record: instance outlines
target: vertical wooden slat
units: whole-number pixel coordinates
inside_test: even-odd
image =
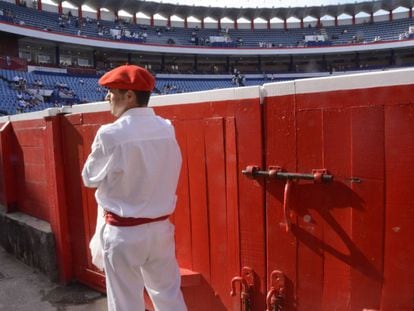
[[[191,269],[193,269],[192,247],[191,222],[191,213],[190,206],[189,187],[188,164],[189,153],[192,150],[188,150],[186,138],[187,127],[184,121],[176,121],[174,124],[177,140],[180,146],[182,157],[182,165],[181,172],[177,189],[177,205],[173,217],[174,225],[175,223],[176,249],[177,259],[181,267]]]
[[[352,206],[352,242],[354,246],[350,253],[351,279],[351,301],[350,306],[351,310],[374,309],[380,309],[383,264],[384,216],[384,170],[385,166],[384,159],[384,111],[383,106],[357,107],[351,109],[352,125],[352,177],[356,181],[359,177],[359,182],[349,182],[355,197]]]
[[[287,233],[284,223],[283,206],[285,181],[266,180],[266,219],[267,241],[267,265],[268,279],[272,270],[280,270],[285,274],[286,278],[285,290],[286,294],[285,305],[288,310],[294,310],[296,306],[297,266],[297,243],[296,238],[291,232]],[[275,166],[279,166],[286,171],[296,172],[296,152],[295,103],[295,96],[282,96],[275,98],[270,98],[265,102],[264,111],[265,125],[266,149],[266,167],[271,165]],[[293,225],[296,224],[296,216],[291,219]]]
[[[352,202],[350,192],[345,185],[339,183],[329,192],[330,196],[325,199],[324,206],[320,209],[321,216],[324,220],[324,246],[325,250],[324,255],[324,267],[325,273],[324,277],[323,310],[348,310],[350,299],[350,278],[349,255],[352,251],[351,239],[352,235],[351,227],[352,221]],[[324,163],[326,168],[330,169],[337,179],[340,179],[351,175],[351,134],[350,114],[349,110],[335,109],[325,110],[323,116]]]
[[[298,217],[297,224],[292,230],[298,241],[298,250],[297,269],[298,273],[297,294],[297,304],[298,308],[304,310],[312,306],[313,310],[322,310],[323,281],[324,277],[324,254],[322,245],[323,241],[323,219],[320,215],[320,211],[324,196],[329,186],[323,187],[308,181],[301,181],[296,184],[293,194],[292,203],[292,208]],[[297,172],[310,173],[314,169],[318,169],[323,168],[323,112],[320,109],[297,111]]]
[[[226,178],[226,185],[225,189],[226,193],[227,221],[227,230],[228,252],[227,263],[230,278],[240,274],[241,269],[240,264],[240,244],[239,221],[238,186],[237,157],[237,149],[235,119],[234,117],[228,117],[225,121],[225,144],[226,166],[226,170],[225,174]],[[240,300],[238,296],[235,296],[232,300],[232,310],[240,310]],[[229,279],[227,279],[225,284],[229,287],[230,286]]]
[[[414,257],[414,247],[412,247],[414,234],[414,193],[413,189],[414,181],[413,169],[414,165],[414,105],[410,103],[385,107],[385,149],[386,191],[385,255],[384,268],[384,282],[382,293],[381,310],[387,311],[396,310],[414,310],[414,271],[413,267]]]
[[[227,263],[227,259],[229,255],[228,251],[227,228],[226,187],[225,164],[224,127],[223,118],[210,118],[205,121],[205,146],[207,174],[207,189],[208,207],[210,247],[212,252],[210,260],[211,270],[211,283],[216,293],[216,297],[226,306],[230,306],[229,287],[229,280],[231,277]]]
[[[199,120],[194,120],[187,123],[188,128],[192,130],[187,131],[187,142],[188,150],[191,150],[191,155],[188,159],[189,185],[190,191],[191,216],[192,230],[192,246],[193,258],[197,258],[193,263],[193,270],[201,273],[205,279],[209,282],[211,281],[210,268],[210,248],[208,214],[208,205],[206,191],[207,187],[206,172],[205,146],[204,137],[204,122]]]

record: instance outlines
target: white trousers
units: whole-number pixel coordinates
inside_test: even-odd
[[[175,255],[174,226],[167,220],[130,227],[118,227],[106,224],[103,233],[104,266],[106,277],[107,298],[109,311],[145,311],[143,292],[145,287],[152,301],[156,311],[187,311],[180,288],[181,278]]]

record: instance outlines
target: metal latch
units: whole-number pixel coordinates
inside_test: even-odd
[[[243,308],[241,309],[244,311],[249,311],[253,310],[252,307],[252,303],[251,299],[254,283],[254,276],[253,269],[249,267],[243,267],[242,270],[241,276],[234,277],[231,281],[231,290],[230,295],[235,297],[236,293],[236,283],[240,283],[240,297]]]
[[[285,293],[285,277],[283,272],[278,270],[273,270],[270,277],[270,281],[271,287],[267,293],[266,300],[266,304],[267,308],[266,311],[284,311]]]
[[[251,166],[247,166],[245,170],[242,170],[242,173],[249,178],[254,179],[260,177],[265,177],[282,180],[310,180],[316,182],[316,183],[321,182],[329,182],[333,181],[333,175],[329,175],[327,169],[313,169],[311,174],[302,173],[284,172],[281,167],[277,166],[269,166],[269,170],[260,170],[258,166],[249,165]]]
[[[290,208],[289,210],[290,195],[294,180],[295,181],[302,180],[310,180],[316,183],[325,183],[333,181],[333,175],[328,174],[328,169],[313,169],[311,174],[302,173],[284,172],[281,167],[277,166],[269,166],[269,169],[265,171],[264,170],[260,170],[258,166],[251,165],[246,167],[246,169],[241,171],[244,175],[251,179],[255,179],[259,177],[266,177],[272,179],[282,180],[286,180],[284,191],[283,210],[284,223],[286,232],[289,232],[291,224],[290,217]]]

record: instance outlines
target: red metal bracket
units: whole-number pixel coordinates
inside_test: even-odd
[[[247,293],[250,288],[254,286],[254,278],[253,269],[249,267],[243,267],[242,270],[241,276],[237,276],[232,279],[231,282],[231,288],[232,288],[230,293],[231,297],[236,295],[236,283],[240,283],[240,289],[241,293],[245,292]]]
[[[314,177],[314,183],[322,183],[323,181],[323,176],[328,174],[328,170],[326,169],[314,169],[313,168],[312,173]]]
[[[271,272],[270,279],[271,288],[267,293],[266,300],[266,304],[267,308],[266,311],[279,310],[283,310],[283,304],[285,296],[285,276],[283,272],[279,270],[275,270]]]
[[[240,298],[241,302],[244,307],[243,310],[252,310],[251,300],[250,297],[252,294],[254,283],[254,278],[253,269],[249,267],[243,267],[242,270],[241,276],[235,276],[231,281],[231,290],[230,295],[235,297],[236,293],[236,283],[240,283]]]

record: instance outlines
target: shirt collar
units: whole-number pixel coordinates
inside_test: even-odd
[[[124,112],[120,117],[135,116],[154,116],[155,114],[153,108],[144,107],[140,107],[138,108],[131,108]]]

